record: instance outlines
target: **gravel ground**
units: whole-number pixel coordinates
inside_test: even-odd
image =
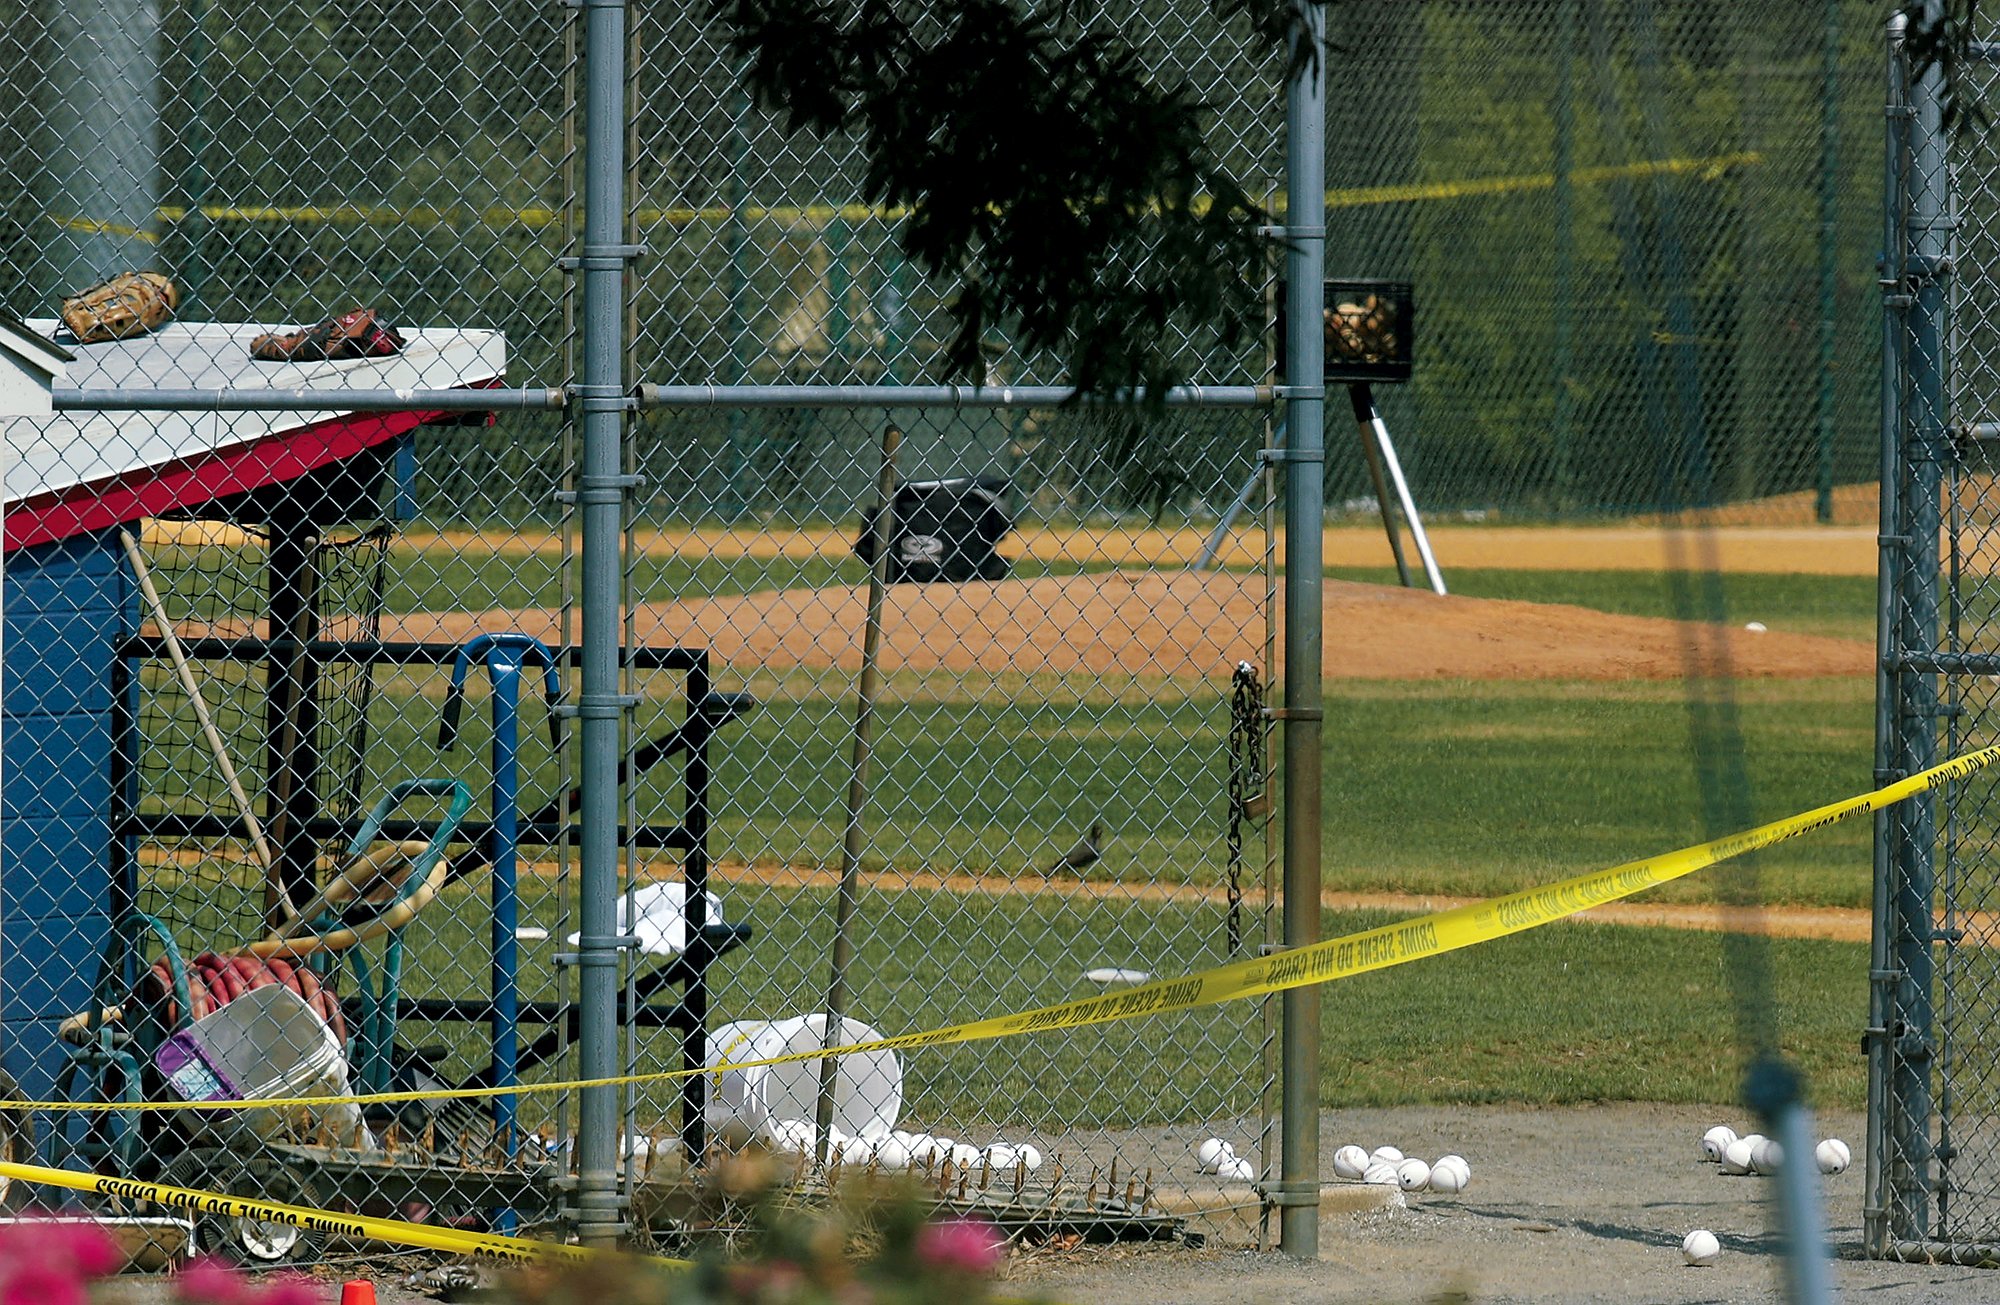
[[[1517,1106],[1327,1111],[1322,1120],[1322,1156],[1330,1179],[1332,1153],[1342,1143],[1391,1144],[1425,1158],[1458,1151],[1473,1165],[1473,1183],[1461,1197],[1417,1196],[1383,1205],[1384,1194],[1342,1188],[1327,1200],[1317,1262],[1214,1243],[1200,1252],[1176,1245],[1023,1251],[1011,1261],[1003,1293],[1071,1305],[1171,1302],[1186,1305],[1444,1301],[1553,1304],[1610,1301],[1682,1304],[1782,1300],[1773,1185],[1764,1179],[1727,1177],[1698,1159],[1698,1139],[1718,1121],[1748,1131],[1745,1113],[1721,1108],[1619,1104],[1545,1109]],[[1862,1177],[1858,1167],[1824,1181],[1829,1232],[1842,1254],[1831,1275],[1841,1295],[1883,1305],[1920,1302],[1959,1305],[2000,1300],[2000,1271],[1871,1262],[1858,1258]],[[1724,1251],[1713,1268],[1686,1267],[1678,1251],[1682,1235],[1696,1227],[1715,1231]],[[133,1305],[164,1305],[172,1299],[167,1282],[156,1279],[123,1283],[115,1298]],[[376,1277],[379,1305],[415,1305],[430,1298],[401,1290],[385,1273]],[[1864,1129],[1858,1115],[1821,1120],[1820,1132],[1859,1144]],[[328,1280],[327,1299],[339,1297],[336,1277]]]
[[[1314,1302],[1534,1302],[1538,1305],[1606,1301],[1673,1303],[1763,1301],[1782,1298],[1774,1187],[1765,1179],[1728,1177],[1698,1159],[1698,1138],[1715,1122],[1749,1131],[1745,1113],[1718,1108],[1622,1104],[1580,1108],[1468,1107],[1336,1111],[1323,1116],[1321,1147],[1328,1177],[1336,1146],[1392,1144],[1427,1159],[1454,1150],[1470,1159],[1474,1182],[1460,1197],[1412,1196],[1405,1205],[1322,1214],[1318,1263],[1247,1250],[1110,1249],[1017,1259],[1007,1290],[1052,1300],[1107,1305],[1123,1302]],[[1859,1260],[1862,1174],[1857,1166],[1826,1180],[1823,1194],[1830,1235],[1842,1253],[1831,1274],[1840,1294],[1873,1302],[1985,1302],[2000,1299],[2000,1272]],[[1715,1231],[1724,1253],[1713,1268],[1686,1267],[1678,1250],[1683,1235],[1696,1227]],[[1842,1136],[1858,1149],[1864,1121],[1844,1114],[1820,1122],[1820,1134]]]

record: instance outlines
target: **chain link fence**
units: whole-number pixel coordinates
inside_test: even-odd
[[[301,1204],[546,1235],[572,1210],[581,1142],[571,1093],[468,1098],[468,1089],[578,1077],[578,861],[579,431],[556,412],[393,411],[339,394],[567,385],[579,372],[580,34],[561,8],[437,3],[255,13],[214,3],[92,11],[46,6],[4,38],[24,115],[8,129],[8,167],[31,183],[12,205],[1,275],[14,335],[67,350],[61,383],[126,403],[9,422],[5,991],[7,1094],[91,1106],[277,1093],[436,1091],[427,1101],[230,1116],[46,1110],[14,1137],[51,1163]],[[649,409],[629,421],[621,668],[630,705],[620,765],[621,1072],[647,1074],[814,1041],[838,1008],[847,1039],[999,1014],[1213,965],[1272,936],[1264,693],[1274,659],[1262,411],[1164,418],[1190,499],[1254,491],[1205,572],[1191,567],[1215,523],[1183,505],[1136,525],[1104,421],[1083,411],[945,410]],[[658,382],[918,381],[937,348],[941,295],[893,255],[894,221],[857,209],[858,165],[844,146],[788,140],[744,104],[713,36],[689,10],[637,6],[630,25],[630,303],[628,376]],[[1154,1021],[849,1063],[834,1086],[835,1166],[915,1170],[946,1203],[1153,1233],[1189,1189],[1218,1190],[1194,1154],[1215,1133],[1266,1168],[1274,1055],[1266,1010],[1251,1004]],[[692,1235],[676,1186],[690,1159],[751,1140],[796,1150],[819,1105],[811,1066],[638,1085],[621,1095],[618,1173],[637,1231],[672,1249]],[[1199,22],[1156,43],[1160,70],[1235,95],[1221,128],[1244,161],[1275,149],[1274,72],[1230,33]],[[131,266],[169,273],[181,296],[175,320],[134,338],[97,343],[54,316],[64,295]],[[261,1263],[353,1250],[259,1220],[202,1220],[201,1245]],[[297,388],[318,394],[307,411],[220,411],[204,395]],[[997,342],[990,379],[1054,375]],[[856,778],[856,712],[872,717],[872,765]],[[1209,376],[1254,382],[1239,360],[1217,360]],[[140,392],[193,396],[150,412]]]
[[[49,1161],[317,1205],[529,1232],[558,1227],[574,1188],[575,1102],[562,1092],[483,1100],[465,1088],[574,1079],[578,940],[578,430],[524,398],[487,422],[475,397],[412,412],[320,399],[297,411],[229,411],[217,391],[556,390],[578,377],[582,11],[510,0],[379,0],[340,7],[143,0],[80,8],[34,0],[0,38],[0,168],[24,181],[0,209],[1,334],[67,349],[61,386],[181,399],[8,420],[5,875],[0,884],[0,1054],[20,1093],[88,1105],[322,1087],[437,1090],[433,1101],[219,1123],[191,1113],[43,1112],[26,1138]],[[623,1068],[643,1074],[823,1035],[825,1010],[889,1034],[1021,1009],[1248,954],[1278,940],[1264,696],[1277,668],[1273,508],[1263,411],[1172,410],[1135,447],[1091,408],[781,407],[645,406],[626,420],[621,672],[630,703],[619,767]],[[1863,328],[1877,183],[1831,143],[1868,141],[1879,84],[1878,14],[1858,2],[1748,14],[1714,3],[1392,4],[1333,7],[1330,274],[1401,279],[1417,287],[1416,376],[1381,399],[1424,508],[1546,517],[1648,510],[1659,500],[1645,377],[1670,356],[1697,368],[1722,481],[1754,520],[1840,517],[1838,487],[1871,479],[1873,339]],[[788,137],[738,89],[726,50],[693,8],[635,4],[629,22],[627,378],[667,385],[904,384],[933,379],[946,293],[901,259],[897,216],[868,206],[853,142]],[[918,1167],[942,1199],[1138,1226],[1227,1180],[1196,1171],[1200,1141],[1229,1138],[1260,1178],[1276,1174],[1274,1014],[1244,1005],[912,1055],[845,1075],[836,1123],[889,1149],[837,1149],[848,1164]],[[672,1184],[689,1158],[750,1135],[789,1146],[818,1109],[816,1072],[651,1083],[622,1094],[619,1172],[636,1222],[670,1246],[688,1230]],[[1158,72],[1204,95],[1224,162],[1278,202],[1283,64],[1197,4],[1106,9]],[[86,344],[54,320],[63,296],[129,267],[169,273],[181,295],[176,321],[131,340]],[[255,1220],[201,1226],[203,1244],[265,1262],[336,1250]],[[989,383],[1060,383],[1055,364],[994,334]],[[1241,386],[1267,378],[1266,359],[1189,350],[1189,380]],[[1327,467],[1332,501],[1369,513],[1365,463],[1336,455]],[[1149,507],[1129,489],[1135,457],[1173,468],[1177,492]],[[1694,301],[1697,332],[1675,336],[1646,312],[1668,286]]]
[[[1530,4],[1349,4],[1331,8],[1329,36],[1338,46],[1329,90],[1329,275],[1385,276],[1414,282],[1420,303],[1416,377],[1383,401],[1422,506],[1481,517],[1586,517],[1654,510],[1666,497],[1657,450],[1673,442],[1645,399],[1649,373],[1666,361],[1697,376],[1716,494],[1740,523],[1870,522],[1874,508],[1876,358],[1873,271],[1879,245],[1878,102],[1882,6],[1848,0],[1776,6],[1554,0]],[[1328,465],[1329,504],[1372,510],[1365,476],[1338,458]],[[1670,326],[1663,309],[1674,295],[1686,298],[1693,332]]]

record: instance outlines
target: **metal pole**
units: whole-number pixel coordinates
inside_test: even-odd
[[[51,406],[58,411],[130,411],[277,412],[323,416],[366,411],[408,412],[557,410],[566,406],[566,392],[557,386],[528,389],[352,389],[256,386],[236,388],[92,388],[58,387],[51,390]]]
[[[370,411],[449,412],[556,410],[580,395],[580,387],[418,389],[236,388],[56,388],[51,391],[51,405],[57,411],[140,411],[271,412],[323,414]],[[1073,403],[1132,401],[1148,396],[1143,391],[1116,395],[1081,395],[1071,386],[719,385],[659,385],[648,383],[636,387],[631,401],[641,408],[667,407],[712,409],[941,407],[971,409],[1051,408]],[[1286,396],[1285,386],[1174,386],[1155,397],[1166,406],[1181,408],[1262,408]]]
[[[1286,188],[1287,355],[1295,384],[1286,397],[1285,691],[1284,696],[1284,945],[1293,949],[1319,941],[1321,901],[1321,675],[1324,497],[1323,287],[1325,232],[1325,62],[1323,6],[1301,6],[1293,54],[1297,68],[1287,87]],[[1281,1248],[1289,1255],[1315,1259],[1318,1250],[1319,1178],[1320,993],[1316,986],[1292,989],[1283,995],[1281,1167],[1274,1197],[1281,1206]]]
[[[1941,123],[1942,70],[1934,63],[1911,87],[1910,141],[1907,153],[1904,291],[1912,298],[1906,316],[1906,388],[1904,399],[1903,587],[1899,642],[1904,651],[1934,650],[1938,637],[1940,502],[1943,465],[1949,455],[1943,350],[1951,218],[1946,193],[1946,144]],[[1890,1174],[1897,1189],[1894,1213],[1912,1239],[1923,1236],[1929,1217],[1933,1151],[1932,1138],[1933,972],[1932,905],[1935,894],[1935,796],[1924,793],[1904,805],[1893,894],[1894,933],[1891,967],[1900,972],[1892,1021],[1893,1092],[1899,1104],[1896,1148],[1902,1162]],[[1934,673],[1901,671],[1899,726],[1902,746],[1893,764],[1911,773],[1935,764],[1938,696]],[[1943,0],[1925,0],[1928,21],[1938,21]]]
[[[1829,524],[1833,518],[1834,464],[1838,263],[1837,240],[1838,196],[1838,133],[1839,111],[1838,81],[1840,65],[1839,15],[1842,0],[1825,0],[1823,17],[1822,110],[1820,129],[1819,265],[1820,295],[1817,483],[1815,501],[1815,520]]]
[[[519,764],[518,716],[524,658],[512,649],[496,645],[486,657],[493,688],[493,733],[491,742],[492,828],[489,838],[492,919],[490,923],[491,1059],[494,1086],[512,1086],[517,1080],[518,1042],[518,904],[517,875]],[[498,1096],[493,1102],[496,1131],[508,1156],[515,1154],[516,1100]]]
[[[1444,595],[1447,591],[1407,480],[1385,423],[1373,401],[1371,387],[1365,383],[1349,386],[1353,406],[1358,420],[1365,430],[1365,440],[1379,451],[1381,462],[1393,487],[1399,507],[1411,533],[1428,583],[1435,594]],[[1382,505],[1385,522],[1390,521],[1386,502]],[[1395,544],[1394,525],[1390,524],[1391,542]],[[1401,562],[1400,548],[1396,548],[1399,566]],[[1406,572],[1403,583],[1409,584]]]
[[[1560,513],[1570,509],[1573,489],[1572,454],[1572,389],[1575,262],[1575,239],[1573,191],[1574,127],[1573,52],[1559,39],[1553,54],[1559,68],[1554,110],[1553,172],[1554,228],[1554,308],[1552,449],[1555,509]],[[1560,29],[1566,35],[1579,31],[1575,0],[1565,0]]]
[[[1357,423],[1357,431],[1383,526],[1401,587],[1412,587],[1412,577],[1402,546],[1378,444],[1374,437],[1372,401],[1361,395],[1359,387],[1349,385],[1348,390]]]
[[[745,324],[743,307],[749,280],[746,265],[747,232],[744,215],[748,136],[745,125],[750,106],[749,92],[743,88],[742,69],[738,69],[732,94],[729,145],[729,169],[724,197],[728,208],[726,301],[727,365],[725,375],[733,386],[744,383],[749,373],[744,351]],[[727,416],[727,447],[722,513],[725,520],[736,521],[748,508],[744,487],[749,465],[746,422],[742,410],[732,409]]]
[[[830,1048],[845,1042],[846,978],[852,954],[852,920],[858,894],[858,878],[865,835],[864,817],[867,803],[888,555],[894,533],[894,501],[896,490],[896,463],[902,432],[892,421],[884,427],[877,501],[870,529],[872,549],[848,793],[846,805],[823,1045]],[[835,1057],[820,1060],[815,1132],[815,1152],[819,1165],[827,1165],[838,1064]]]
[[[1267,476],[1269,464],[1260,451],[1260,455],[1240,490],[1222,515],[1191,568],[1196,571],[1205,571],[1212,566],[1235,523]],[[1274,441],[1274,447],[1282,447],[1284,443],[1284,429],[1280,422]]]
[[[1901,37],[1906,21],[1900,13],[1889,24],[1884,201],[1882,354],[1877,598],[1878,612],[1875,720],[1875,775],[1878,783],[1890,782],[1897,774],[1899,713],[1896,708],[1897,600],[1901,582],[1900,446],[1903,326],[1901,292],[1903,236],[1902,156],[1905,146]],[[1869,1001],[1866,1041],[1868,1064],[1867,1140],[1864,1149],[1864,1246],[1869,1256],[1884,1256],[1895,1236],[1888,1219],[1893,1202],[1889,1187],[1889,1116],[1896,1107],[1891,1085],[1892,1047],[1887,1033],[1896,1004],[1890,942],[1894,933],[1891,892],[1897,808],[1876,812],[1873,818],[1873,877]]]
[[[625,0],[583,0],[586,81],[583,239],[579,273],[582,301],[580,382],[575,388],[582,442],[578,503],[581,526],[581,689],[578,707],[582,796],[580,814],[579,1077],[608,1078],[617,1074],[617,988],[622,940],[617,934],[618,858],[618,767],[625,700],[620,681],[620,550],[623,497],[630,480],[622,472],[621,438],[628,403],[622,373],[626,258],[632,251],[624,243]],[[614,1245],[624,1227],[617,1193],[618,1091],[602,1085],[579,1091],[577,1234],[586,1246]]]
[[[1830,1259],[1817,1165],[1805,1161],[1816,1145],[1811,1113],[1804,1103],[1798,1073],[1775,1055],[1767,1055],[1754,1064],[1746,1079],[1745,1096],[1775,1137],[1786,1156],[1798,1158],[1781,1166],[1777,1179],[1781,1229],[1785,1241],[1783,1267],[1788,1300],[1795,1305],[1830,1305],[1834,1298],[1829,1267]]]
[[[749,384],[737,386],[647,384],[639,384],[633,392],[640,408],[885,408],[938,407],[976,409],[1051,408],[1070,403],[1134,402],[1149,398],[1170,407],[1209,408],[1248,408],[1265,406],[1287,395],[1286,387],[1189,385],[1170,387],[1156,394],[1142,389],[1111,394],[1081,394],[1072,386],[974,385],[887,385]]]

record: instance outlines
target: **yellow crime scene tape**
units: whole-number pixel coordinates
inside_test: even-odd
[[[289,1225],[324,1235],[378,1241],[518,1263],[581,1262],[601,1253],[594,1248],[457,1229],[264,1201],[91,1173],[0,1161],[0,1176],[27,1183],[51,1185],[131,1201],[147,1202],[191,1213],[223,1217],[242,1217]],[[672,1267],[688,1267],[690,1262],[649,1256],[641,1257]]]
[[[1975,772],[2000,759],[2000,745],[1968,753],[1885,787],[1708,842],[1545,885],[1269,955],[1245,959],[1177,979],[1155,981],[1115,993],[908,1034],[752,1060],[722,1062],[708,1067],[499,1087],[401,1091],[333,1096],[206,1101],[100,1102],[0,1100],[0,1109],[27,1111],[155,1111],[283,1108],[526,1095],[608,1086],[667,1082],[696,1076],[882,1050],[911,1050],[1085,1027],[1151,1015],[1168,1014],[1320,984],[1397,966],[1530,930],[1664,884],[1729,859],[1807,834],[1859,814],[1871,813]]]
[[[258,224],[390,225],[420,229],[472,223],[491,228],[542,229],[560,227],[572,219],[565,210],[542,206],[461,208],[337,205],[216,205],[197,208],[159,206],[152,218],[160,226],[180,225],[197,217],[217,223]],[[851,223],[900,220],[909,214],[906,208],[851,203],[835,205],[640,208],[634,211],[633,220],[645,227],[683,227],[720,224],[731,221],[822,227],[835,221]],[[1460,200],[1554,189],[1560,179],[1551,172],[1328,190],[1325,197],[1329,209],[1345,209],[1397,203]],[[1567,176],[1572,184],[1585,185],[1658,176],[1692,175],[1704,181],[1715,181],[1731,170],[1763,164],[1764,156],[1755,150],[1701,157],[1685,157],[1573,169]],[[75,216],[53,216],[48,220],[67,230],[158,243],[158,232],[127,224]]]
[[[1880,809],[1973,773],[2000,759],[2000,745],[1969,753],[1891,785],[1720,839],[1523,891],[1279,953],[1102,996],[895,1037],[705,1068],[486,1089],[394,1092],[333,1097],[252,1099],[227,1102],[72,1102],[0,1101],[0,1110],[72,1111],[280,1108],[525,1094],[651,1082],[877,1050],[907,1050],[1084,1027],[1148,1015],[1172,1013],[1352,977],[1523,932],[1666,883],[1720,862]],[[269,1220],[328,1234],[526,1263],[587,1259],[596,1249],[275,1203],[102,1175],[0,1161],[0,1175],[24,1182],[50,1185],[212,1215]],[[688,1262],[652,1257],[667,1265],[684,1267]]]

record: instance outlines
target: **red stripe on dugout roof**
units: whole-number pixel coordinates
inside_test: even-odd
[[[431,412],[400,412],[380,414],[355,414],[272,435],[247,444],[100,481],[77,485],[10,505],[4,519],[4,551],[57,541],[71,536],[203,504],[224,497],[291,480],[386,442],[442,414]]]
[[[405,346],[393,355],[354,360],[275,364],[255,359],[247,347],[261,328],[251,323],[174,322],[135,339],[75,347],[66,382],[87,393],[93,390],[304,390],[317,409],[242,412],[73,410],[48,418],[0,419],[5,487],[0,549],[8,552],[173,511],[200,511],[204,504],[295,480],[386,443],[443,414],[428,410],[360,413],[340,409],[339,390],[484,388],[504,383],[506,344],[497,331],[448,327],[405,329]],[[54,322],[29,322],[31,329],[50,332]]]

